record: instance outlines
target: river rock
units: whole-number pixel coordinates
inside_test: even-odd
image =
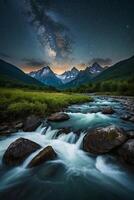
[[[126,162],[130,164],[134,165],[134,139],[130,139],[122,145],[118,151],[119,154],[122,159]]]
[[[106,107],[102,109],[102,113],[105,114],[113,114],[115,112],[112,107]]]
[[[35,156],[31,161],[28,166],[29,168],[37,166],[49,160],[51,160],[55,159],[57,154],[56,153],[52,147],[50,146],[48,146],[46,147]]]
[[[15,124],[14,127],[19,130],[20,129],[23,127],[23,123],[21,122],[19,122]]]
[[[27,132],[29,131],[32,132],[30,131],[35,131],[36,128],[41,124],[41,120],[38,116],[32,115],[28,117],[27,117],[25,121],[24,120],[23,130]]]
[[[134,139],[134,131],[128,131],[127,133],[128,139]]]
[[[68,120],[70,119],[69,115],[65,113],[60,113],[62,112],[58,113],[55,113],[50,116],[47,118],[49,122],[50,121],[55,122],[59,122],[63,121]]]
[[[124,115],[123,116],[122,114],[121,119],[126,120],[126,121],[130,119],[131,116],[127,114]]]
[[[127,138],[127,136],[125,135],[123,130],[114,126],[109,126],[105,128],[97,128],[90,132],[84,137],[83,142],[83,149],[88,152],[90,153],[97,154],[101,154],[109,152],[115,148],[119,146],[125,142]]]
[[[20,138],[16,140],[12,143],[11,143],[4,154],[3,159],[3,163],[6,163],[4,164],[12,166],[21,164],[26,158],[28,156],[32,153],[34,152],[40,148],[42,147],[38,144],[30,140],[24,138]]]
[[[134,123],[134,116],[132,116],[129,120]]]
[[[4,126],[2,130],[2,126],[0,132],[0,136],[4,136],[17,132],[17,129],[13,127]]]
[[[67,128],[61,128],[57,133],[57,137],[62,134],[69,134],[71,132],[71,128],[69,127],[65,127]]]

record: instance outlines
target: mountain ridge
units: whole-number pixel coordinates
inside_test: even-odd
[[[24,85],[32,85],[43,86],[43,84],[35,79],[31,77],[26,74],[20,69],[12,64],[1,59],[0,60],[0,84],[5,85],[3,84],[7,84],[9,85],[13,83],[13,84]]]

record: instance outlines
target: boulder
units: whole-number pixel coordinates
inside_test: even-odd
[[[38,144],[30,140],[22,138],[20,138],[16,140],[12,143],[11,143],[4,154],[3,159],[3,163],[6,163],[4,164],[12,166],[21,164],[26,158],[27,157],[32,153],[34,152],[40,148],[42,147]]]
[[[46,119],[48,119],[48,121],[57,122],[61,122],[67,120],[71,119],[70,118],[68,114],[64,113],[60,113],[62,112],[58,113],[55,113],[50,116]]]
[[[101,154],[109,152],[122,144],[126,141],[127,137],[124,133],[125,132],[121,129],[114,126],[109,126],[105,128],[97,128],[90,132],[84,137],[83,142],[83,149],[88,152],[90,153],[97,154]]]
[[[102,109],[102,113],[105,114],[113,114],[115,112],[112,107],[106,107]]]
[[[28,165],[29,168],[37,166],[49,160],[52,160],[56,158],[56,153],[52,147],[50,146],[48,146],[46,147],[37,154],[31,161]]]
[[[134,165],[134,139],[130,139],[122,145],[119,149],[118,152],[121,158],[122,159],[126,162],[130,164]]]
[[[29,132],[34,131],[35,131],[36,128],[41,124],[41,120],[38,116],[32,115],[28,117],[27,117],[25,121],[24,122],[23,127],[23,131],[27,131],[25,132],[31,131]]]

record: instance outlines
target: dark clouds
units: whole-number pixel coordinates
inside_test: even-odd
[[[42,60],[30,59],[25,58],[21,61],[25,63],[24,64],[30,67],[37,68],[38,68],[49,65],[51,64]]]
[[[89,65],[91,65],[96,62],[103,66],[110,66],[112,63],[112,59],[110,58],[93,58],[90,62],[89,60]]]

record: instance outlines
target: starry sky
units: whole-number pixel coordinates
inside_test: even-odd
[[[81,70],[95,62],[97,62],[103,66],[109,66],[123,59],[130,57],[134,54],[134,0],[20,0],[0,0],[0,58],[12,63],[19,67],[24,71],[27,72],[36,70],[48,64],[55,72],[59,74],[75,66]]]

